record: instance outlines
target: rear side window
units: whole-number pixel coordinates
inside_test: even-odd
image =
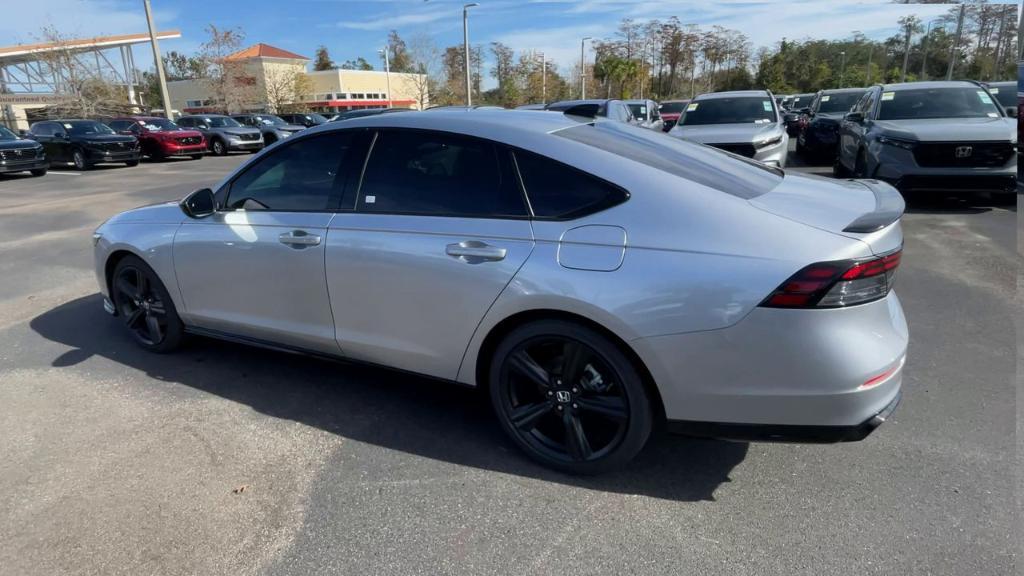
[[[53,125],[52,123],[40,123],[32,126],[30,130],[32,134],[39,136],[51,136],[54,134]]]
[[[362,212],[474,217],[523,217],[527,215],[522,195],[512,175],[507,154],[490,142],[442,132],[419,130],[390,130],[379,132],[370,154],[361,186],[357,209]]]
[[[543,156],[521,150],[515,150],[516,163],[535,217],[553,219],[569,219],[581,217],[611,207],[628,199],[628,193],[624,190],[583,172]]]
[[[554,136],[562,137],[627,158],[642,165],[668,173],[741,198],[750,199],[768,192],[783,181],[783,172],[779,169],[705,146],[684,141],[668,135],[649,130],[636,130],[629,126],[606,122],[590,123],[555,131]]]
[[[337,132],[300,140],[279,149],[262,159],[242,173],[231,185],[226,204],[228,209],[283,211],[324,211],[334,208],[339,202],[345,176],[354,164],[361,164],[362,157],[353,152],[353,135],[348,132]]]

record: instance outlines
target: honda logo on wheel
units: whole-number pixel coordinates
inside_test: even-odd
[[[568,391],[562,390],[556,391],[556,399],[561,403],[568,403],[571,399],[571,395]]]
[[[973,152],[973,146],[959,146],[955,148],[955,158],[967,158],[972,156]]]

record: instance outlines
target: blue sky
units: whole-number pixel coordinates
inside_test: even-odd
[[[684,22],[709,26],[716,24],[744,31],[756,47],[775,44],[782,38],[845,38],[858,30],[873,38],[884,39],[895,32],[897,19],[904,14],[915,13],[926,22],[948,11],[949,5],[903,5],[881,0],[788,0],[784,1],[728,0],[478,0],[481,6],[471,9],[470,34],[472,43],[504,42],[517,50],[534,49],[545,53],[565,70],[578,59],[580,37],[610,37],[621,19],[629,16],[639,21],[676,15]],[[242,27],[249,43],[264,42],[311,57],[319,44],[327,45],[335,62],[362,56],[379,66],[376,49],[384,44],[388,31],[394,27],[406,39],[426,33],[440,46],[462,44],[461,11],[463,0],[152,0],[159,29],[176,28],[182,30],[183,38],[161,44],[162,50],[194,51],[204,38],[203,28],[210,23],[223,27]],[[0,21],[0,46],[36,41],[40,27],[51,23],[71,36],[89,36],[146,31],[141,0],[4,0],[3,17]],[[143,66],[145,52],[136,47],[136,61]]]

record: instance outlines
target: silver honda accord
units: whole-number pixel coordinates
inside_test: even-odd
[[[209,189],[195,191],[180,202],[143,207],[114,216],[94,233],[96,275],[109,313],[118,317],[142,348],[167,353],[192,334],[396,368],[486,389],[499,424],[525,453],[547,466],[573,473],[593,473],[621,466],[639,452],[655,428],[718,438],[828,442],[862,440],[885,419],[898,403],[908,335],[902,309],[892,287],[902,248],[902,199],[890,185],[874,181],[839,181],[801,176],[627,124],[532,111],[454,109],[426,114],[388,114],[314,127],[268,148]]]

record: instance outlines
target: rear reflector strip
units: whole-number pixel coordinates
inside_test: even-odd
[[[905,355],[893,366],[881,374],[880,374],[869,379],[859,386],[858,389],[862,390],[872,388],[886,381],[895,374],[902,368],[905,361]]]

